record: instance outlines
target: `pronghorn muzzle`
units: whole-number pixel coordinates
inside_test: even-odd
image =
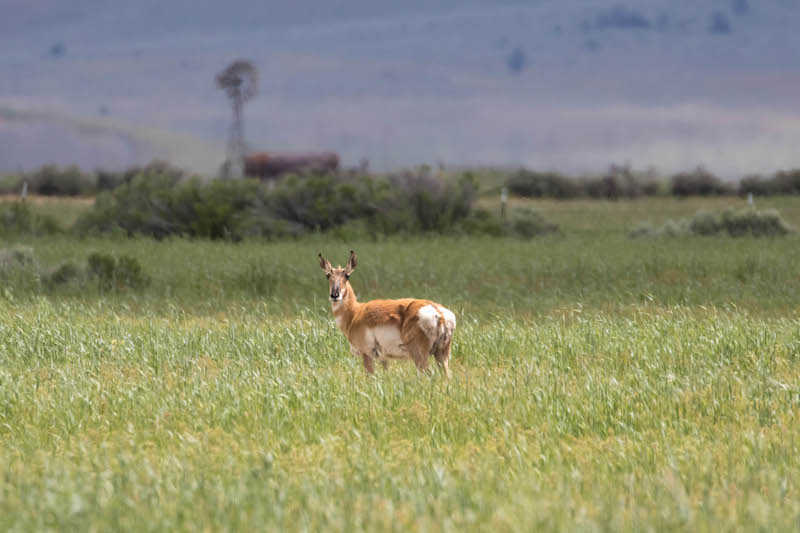
[[[330,297],[332,301],[339,301],[341,296],[341,292],[340,281],[335,281],[331,289],[330,296]]]

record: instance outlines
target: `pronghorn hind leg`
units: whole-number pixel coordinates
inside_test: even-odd
[[[412,332],[409,337],[404,339],[404,344],[417,368],[418,372],[426,374],[429,370],[429,360],[432,344],[426,336],[421,332]]]
[[[434,348],[434,358],[448,379],[450,377],[449,362],[451,348],[451,339],[447,339],[444,343]]]
[[[380,362],[384,370],[384,371],[388,370],[388,361],[385,359],[381,359]]]
[[[403,345],[408,352],[417,367],[417,372],[426,374],[429,370],[429,360],[433,344],[424,332],[415,327],[404,327],[401,334],[403,338]]]
[[[374,363],[374,359],[371,355],[367,354],[362,354],[362,358],[365,371],[369,374],[373,375],[375,371]]]
[[[418,373],[430,373],[429,360],[429,354],[417,349],[412,349],[412,357],[416,365]]]

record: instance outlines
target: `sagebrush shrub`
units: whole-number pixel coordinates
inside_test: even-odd
[[[720,232],[722,229],[720,217],[708,211],[700,210],[688,221],[688,230],[692,233],[699,235],[713,235]]]
[[[143,270],[137,259],[123,254],[118,259],[111,254],[100,252],[92,252],[87,259],[87,271],[89,278],[97,281],[99,287],[104,290],[127,288],[142,288],[150,284],[150,278]]]
[[[782,236],[795,231],[782,218],[777,210],[769,209],[760,211],[752,208],[746,208],[741,210],[727,209],[717,214],[701,210],[696,213],[693,217],[677,221],[669,220],[659,229],[655,231],[646,231],[642,225],[631,233],[630,237],[645,237],[659,235],[667,236],[692,235],[708,236],[725,235],[733,237],[749,236],[762,237]]]
[[[552,233],[558,231],[558,226],[550,222],[539,212],[530,208],[517,208],[512,211],[511,222],[513,233],[521,237],[529,239],[544,234]]]
[[[793,231],[790,227],[781,217],[777,210],[771,209],[761,211],[754,209],[743,209],[738,211],[730,210],[724,211],[721,215],[719,224],[728,234],[734,237],[747,235],[758,236],[776,236],[785,235]]]
[[[82,276],[82,270],[77,264],[71,261],[66,261],[54,269],[46,278],[49,285],[53,286],[66,284],[80,280]]]
[[[461,221],[460,226],[464,234],[474,234],[496,236],[501,236],[509,234],[508,226],[503,224],[499,218],[493,215],[487,210],[482,208],[478,208],[473,211],[470,216]]]
[[[0,235],[8,236],[21,235],[47,235],[59,233],[61,229],[53,216],[45,215],[41,215],[35,212],[26,201],[11,201],[9,202],[0,203]]]
[[[29,247],[14,247],[0,249],[0,285],[14,289],[32,290],[38,287],[40,283],[40,279],[39,266],[32,249]]]
[[[115,279],[118,286],[136,288],[142,288],[150,284],[150,277],[144,272],[140,263],[136,258],[126,255],[122,255],[118,257],[115,273]]]
[[[642,222],[637,225],[629,234],[629,238],[650,238],[654,237],[658,235],[658,230],[651,223],[647,222]]]

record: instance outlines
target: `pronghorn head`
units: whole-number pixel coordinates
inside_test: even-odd
[[[335,303],[339,302],[346,298],[347,294],[350,289],[349,278],[357,264],[357,255],[351,249],[350,257],[346,266],[344,267],[333,268],[330,262],[323,258],[322,253],[319,254],[320,266],[326,273],[329,283],[329,291],[330,300]]]

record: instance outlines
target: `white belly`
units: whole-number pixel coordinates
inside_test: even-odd
[[[379,358],[404,359],[410,358],[410,354],[404,345],[398,328],[390,326],[378,326],[365,331],[365,343],[367,347],[367,352]]]

